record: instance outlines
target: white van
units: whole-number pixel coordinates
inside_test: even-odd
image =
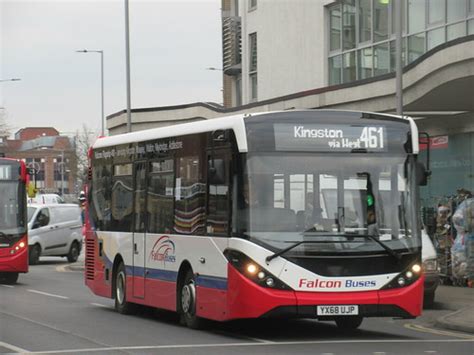
[[[435,297],[435,292],[439,284],[439,274],[437,258],[437,253],[435,248],[430,238],[423,228],[422,233],[422,262],[425,276],[424,287],[424,306],[430,307],[433,305]]]
[[[36,196],[32,198],[28,197],[27,202],[30,204],[61,204],[65,203],[64,199],[60,196],[56,194],[37,194]]]
[[[67,257],[69,262],[73,262],[77,261],[82,245],[82,231],[81,210],[79,206],[74,204],[28,204],[28,228],[29,260],[30,264],[37,264],[40,256],[54,256]]]

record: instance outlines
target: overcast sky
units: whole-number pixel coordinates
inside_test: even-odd
[[[82,129],[83,124],[94,130],[100,131],[100,54],[74,52],[79,49],[104,49],[105,73],[105,116],[126,108],[124,0],[104,0],[84,1],[60,0],[52,1],[30,0],[0,0],[0,79],[21,78],[19,82],[0,82],[0,107],[4,107],[8,115],[7,122],[15,131],[26,126],[52,126],[65,133],[71,133]],[[220,0],[130,0],[130,23],[132,108],[164,106],[203,101],[222,102],[221,87],[221,72],[204,70],[208,67],[221,67],[221,33]]]

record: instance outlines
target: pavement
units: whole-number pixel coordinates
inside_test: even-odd
[[[449,313],[438,318],[435,323],[437,327],[474,334],[474,288],[450,286],[440,285],[436,291],[435,304],[436,308],[448,309],[455,312]]]
[[[434,307],[437,309],[450,310],[451,312],[436,319],[435,324],[437,327],[474,334],[474,288],[450,286],[441,285],[436,289],[436,294]],[[67,268],[73,271],[84,271],[84,258],[82,254],[77,263],[69,264]]]

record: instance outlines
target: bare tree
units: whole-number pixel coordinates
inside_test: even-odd
[[[88,154],[88,152],[90,147],[98,137],[97,133],[93,131],[84,124],[81,131],[77,130],[75,137],[75,144],[77,160],[77,173],[76,180],[81,190],[83,185],[87,182]]]
[[[5,109],[4,108],[0,108],[0,137],[7,137],[10,135],[11,129],[7,122],[7,113]]]

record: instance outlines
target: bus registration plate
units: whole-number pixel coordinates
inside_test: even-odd
[[[332,316],[336,315],[340,316],[349,315],[357,315],[359,314],[358,309],[358,305],[325,305],[321,306],[317,306],[317,315],[320,316]]]

